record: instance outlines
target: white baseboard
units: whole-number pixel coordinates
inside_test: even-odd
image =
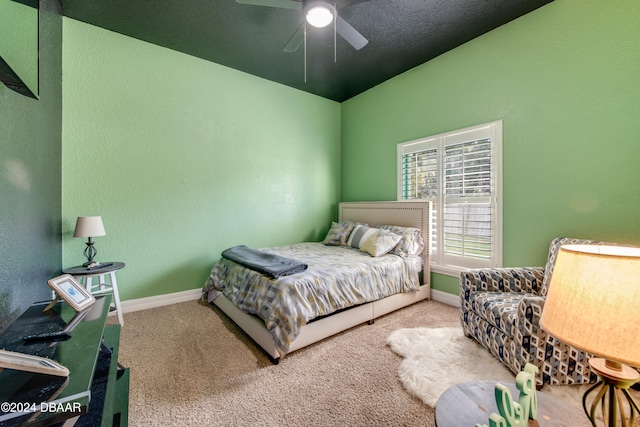
[[[202,294],[202,288],[198,288],[196,289],[190,290],[168,294],[130,300],[122,301],[121,305],[123,313],[138,311],[189,301],[194,301],[199,299]]]
[[[431,298],[432,300],[440,302],[457,307],[460,307],[460,296],[437,290],[431,289]]]
[[[168,294],[155,296],[123,301],[121,303],[123,313],[133,312],[143,310],[184,302],[198,300],[201,296],[202,292],[202,288],[190,290]],[[455,295],[442,291],[431,289],[431,299],[440,302],[460,308],[460,299],[459,295]]]

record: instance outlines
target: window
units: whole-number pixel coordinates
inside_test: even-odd
[[[498,267],[502,264],[501,174],[502,121],[490,123],[399,144],[397,148],[398,172],[398,200],[429,200],[433,202],[431,262],[433,271],[456,276],[465,268]]]

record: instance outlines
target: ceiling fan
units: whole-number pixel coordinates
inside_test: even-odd
[[[328,0],[237,0],[236,3],[279,8],[297,10],[301,10],[305,18],[296,31],[284,47],[284,51],[289,52],[295,52],[304,41],[306,46],[306,25],[307,23],[317,28],[323,28],[334,22],[334,39],[336,32],[357,50],[362,49],[369,41],[358,32],[358,31],[337,14],[336,4]],[[356,3],[364,0],[351,0],[347,3]]]

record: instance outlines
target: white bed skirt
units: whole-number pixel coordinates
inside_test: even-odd
[[[302,328],[298,336],[291,345],[289,353],[302,348],[355,326],[372,321],[379,317],[422,300],[430,299],[430,285],[421,285],[419,291],[397,294],[375,301],[357,306],[334,314],[309,323]],[[213,302],[258,344],[276,363],[280,357],[273,340],[263,321],[259,317],[243,312],[235,306],[223,295],[219,295]]]

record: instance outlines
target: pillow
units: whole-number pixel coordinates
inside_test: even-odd
[[[420,229],[412,227],[408,227],[389,225],[381,225],[377,228],[384,230],[400,235],[402,237],[397,246],[393,249],[391,253],[401,256],[409,256],[421,254],[425,247],[425,244]]]
[[[322,243],[329,246],[346,246],[349,237],[356,224],[352,222],[348,221],[344,221],[337,223],[332,221],[332,225],[328,233]]]
[[[366,241],[377,229],[369,227],[366,225],[356,224],[347,242],[347,245],[356,248],[360,249]]]
[[[365,241],[360,250],[368,253],[372,256],[377,257],[388,253],[395,248],[398,243],[402,238],[402,236],[386,231],[382,229],[378,229]]]

